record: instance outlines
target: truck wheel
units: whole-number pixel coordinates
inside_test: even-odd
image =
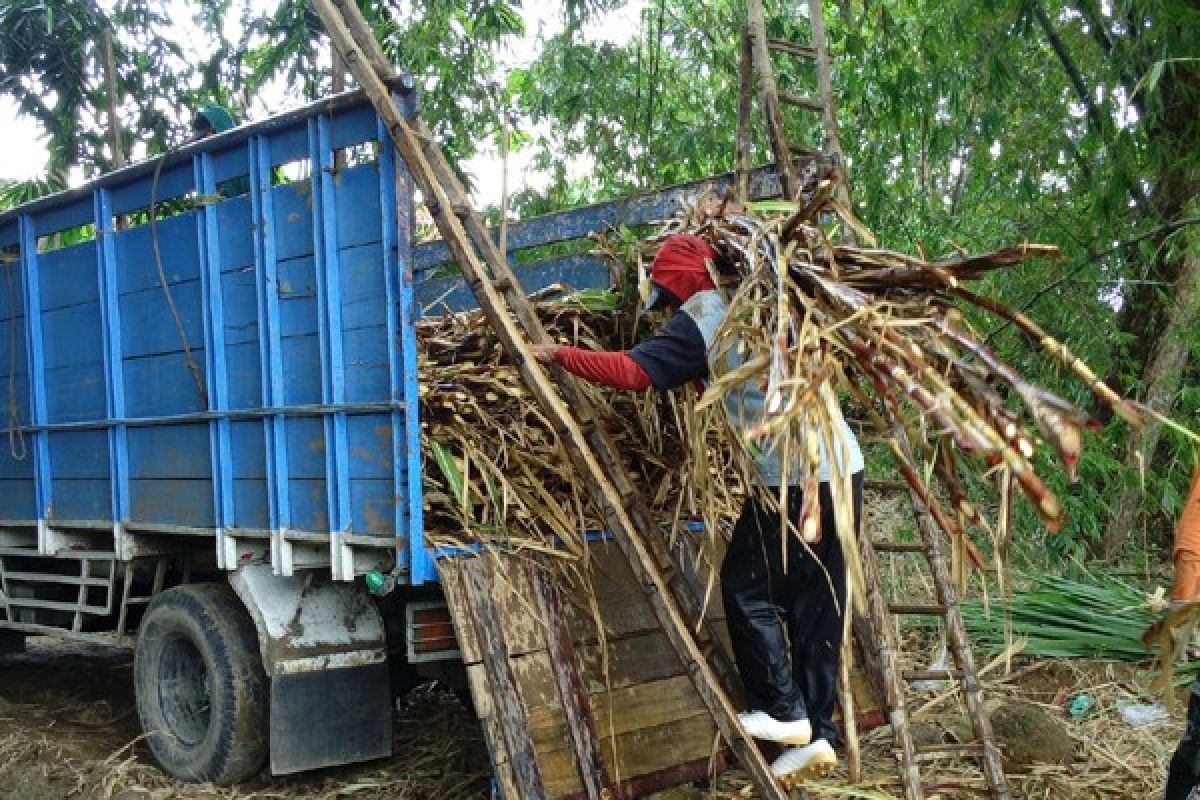
[[[25,649],[25,634],[17,631],[5,630],[0,630],[0,656],[23,653]]]
[[[156,760],[167,773],[183,781],[232,784],[259,772],[267,756],[267,682],[260,656],[255,628],[234,591],[224,584],[191,584],[170,589],[154,597],[141,623],[135,652],[134,679],[138,713],[146,741]]]

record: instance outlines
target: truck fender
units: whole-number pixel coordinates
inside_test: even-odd
[[[270,767],[276,775],[390,756],[392,745],[391,704],[384,622],[371,598],[360,584],[335,582],[312,571],[296,576],[276,576],[268,565],[247,565],[231,574],[228,581],[248,611],[257,631],[264,669],[270,681]]]

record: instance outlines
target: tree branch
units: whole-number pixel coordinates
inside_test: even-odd
[[[1020,313],[1026,312],[1044,296],[1065,283],[1070,281],[1089,264],[1142,241],[1164,235],[1168,235],[1187,226],[1200,224],[1200,215],[1178,219],[1135,236],[1103,251],[1090,253],[1076,266],[1034,293],[1030,298],[1017,309]],[[1006,320],[986,336],[984,343],[988,344],[995,337],[1007,329],[1011,323]]]
[[[1084,104],[1089,124],[1097,135],[1107,142],[1111,121],[1107,125],[1099,110],[1095,105],[1081,74],[1066,48],[1065,44],[1055,29],[1040,3],[1035,1],[1032,6],[1036,19],[1069,79],[1080,101]],[[1139,210],[1145,214],[1150,213],[1150,203],[1141,186],[1135,183],[1130,187],[1133,198]]]

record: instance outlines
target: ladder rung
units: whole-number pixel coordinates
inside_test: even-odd
[[[820,102],[783,91],[779,89],[778,93],[779,99],[783,102],[815,112],[823,112],[824,108]]]
[[[767,38],[767,44],[769,49],[788,53],[792,55],[815,60],[816,56],[816,51],[814,47],[794,43],[787,40],[776,38]]]
[[[872,544],[873,548],[878,552],[911,553],[923,553],[927,551],[927,547],[923,543],[917,542],[875,541]]]
[[[905,604],[889,604],[888,607],[890,612],[894,614],[935,616],[944,616],[946,612],[945,606],[941,605]]]
[[[902,672],[903,678],[908,681],[951,680],[959,680],[964,674],[962,670],[954,669],[935,669],[933,670],[907,670]]]

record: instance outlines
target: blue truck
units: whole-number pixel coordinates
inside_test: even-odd
[[[27,635],[54,635],[135,645],[134,678],[138,714],[154,757],[169,774],[186,780],[234,783],[268,765],[276,775],[387,756],[391,747],[391,691],[400,672],[453,677],[457,653],[437,581],[436,558],[423,539],[416,322],[422,314],[474,306],[443,241],[415,242],[413,183],[365,97],[351,92],[195,143],[0,214],[0,394],[7,410],[0,459],[0,650],[21,648]],[[682,197],[729,185],[728,177],[518,222],[508,232],[510,253],[575,240],[614,224],[640,225],[670,215]],[[575,254],[520,266],[516,272],[530,292],[559,281],[581,288],[609,285],[609,267],[597,256]],[[362,575],[386,573],[396,590],[381,601],[366,590]],[[754,173],[751,193],[768,196],[778,186],[772,174]],[[416,94],[400,85],[394,95],[406,113],[415,113]]]

